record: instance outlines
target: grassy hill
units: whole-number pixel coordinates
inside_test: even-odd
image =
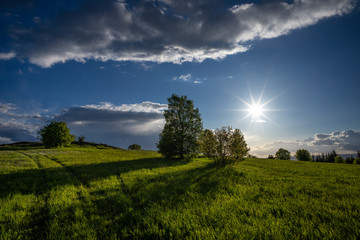
[[[250,159],[222,168],[216,167],[207,158],[199,158],[191,161],[165,160],[153,151],[132,151],[113,148],[87,145],[58,149],[44,149],[40,146],[4,148],[0,151],[0,239],[210,239],[360,239],[360,165],[335,164],[258,159]]]

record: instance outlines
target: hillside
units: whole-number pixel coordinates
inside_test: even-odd
[[[56,149],[45,149],[40,146],[9,148],[0,150],[0,239],[172,239],[282,239],[322,239],[326,238],[339,239],[360,239],[360,165],[355,165],[302,162],[259,159],[250,159],[222,168],[216,167],[207,158],[198,158],[191,161],[168,160],[161,158],[155,151],[133,151],[88,145]]]

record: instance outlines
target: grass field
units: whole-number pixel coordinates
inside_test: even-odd
[[[0,239],[360,239],[360,165],[304,162],[260,159],[250,159],[225,167],[216,167],[207,158],[198,158],[190,161],[166,160],[153,151],[132,151],[108,148],[99,149],[95,147],[76,147],[57,149],[38,149],[0,150]]]

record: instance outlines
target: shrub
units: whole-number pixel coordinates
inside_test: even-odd
[[[354,161],[354,164],[360,164],[360,158],[356,158]]]
[[[353,164],[354,160],[355,159],[351,156],[352,157],[348,157],[345,159],[345,163],[348,164]]]
[[[228,163],[237,161],[243,159],[247,155],[250,150],[247,146],[243,135],[239,129],[233,129],[229,126],[220,128],[213,131],[206,129],[201,136],[200,141],[201,150],[205,156],[213,159],[216,164],[223,166]]]
[[[269,154],[268,157],[268,159],[275,159],[275,157],[273,155]]]
[[[80,145],[84,144],[85,138],[85,136],[81,135],[82,136],[78,136],[78,142]]]
[[[132,144],[128,146],[128,149],[131,150],[140,150],[141,149],[141,145],[136,144]]]
[[[344,163],[344,159],[339,155],[335,157],[335,163]]]
[[[295,156],[297,160],[302,161],[312,161],[312,157],[309,151],[305,149],[299,149],[298,151],[297,149]]]
[[[64,147],[62,146],[70,145],[73,140],[74,142],[74,136],[70,134],[70,129],[67,127],[65,122],[59,122],[53,121],[48,125],[42,128],[38,133],[40,136],[42,142],[44,143],[45,147]]]
[[[291,156],[289,151],[285,149],[281,148],[276,152],[275,157],[277,159],[286,160],[290,160]]]

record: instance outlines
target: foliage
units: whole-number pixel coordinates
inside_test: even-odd
[[[172,158],[178,156],[182,159],[187,155],[197,153],[199,148],[198,139],[202,131],[202,122],[198,108],[194,107],[193,101],[184,96],[179,97],[178,95],[174,94],[168,99],[168,109],[164,111],[164,115],[166,123],[160,135],[159,143],[157,145],[159,152],[167,158]]]
[[[312,157],[309,151],[305,149],[299,149],[298,151],[297,149],[295,156],[297,160],[302,161],[312,161]]]
[[[335,157],[338,156],[338,155],[335,150],[334,150],[330,152],[325,154],[323,152],[321,155],[317,155],[315,158],[315,161],[318,162],[333,162],[331,163],[335,162]]]
[[[346,157],[344,162],[347,164],[353,164],[354,160],[355,160],[353,156],[351,154],[351,157]]]
[[[354,161],[354,164],[360,164],[360,158],[356,158]]]
[[[268,157],[268,159],[275,159],[275,157],[273,155],[269,154]]]
[[[137,144],[132,144],[128,146],[128,149],[131,150],[140,150],[141,149],[141,145]]]
[[[79,136],[78,137],[78,142],[80,145],[84,144],[85,140],[85,136],[83,135]]]
[[[290,152],[288,150],[281,148],[276,152],[275,157],[276,159],[285,160],[290,160],[291,158]]]
[[[70,145],[73,140],[74,142],[74,136],[70,134],[70,129],[67,127],[65,122],[59,122],[53,121],[48,125],[44,127],[38,132],[40,136],[42,141],[46,147],[61,147],[65,146]]]
[[[335,157],[335,163],[344,163],[344,159],[339,155]]]
[[[247,146],[243,135],[239,129],[232,130],[231,126],[227,126],[220,129],[216,129],[213,133],[211,130],[205,130],[201,136],[200,143],[202,151],[205,156],[214,160],[216,164],[223,166],[228,163],[236,161],[243,159],[247,155],[250,150]]]
[[[253,159],[246,159],[231,167],[218,168],[213,166],[211,159],[198,158],[193,161],[166,160],[154,151],[134,151],[106,148],[100,150],[93,146],[87,146],[52,149],[39,149],[12,151],[0,151],[0,239],[220,239],[360,239],[360,184],[360,165],[330,164],[308,162]]]

